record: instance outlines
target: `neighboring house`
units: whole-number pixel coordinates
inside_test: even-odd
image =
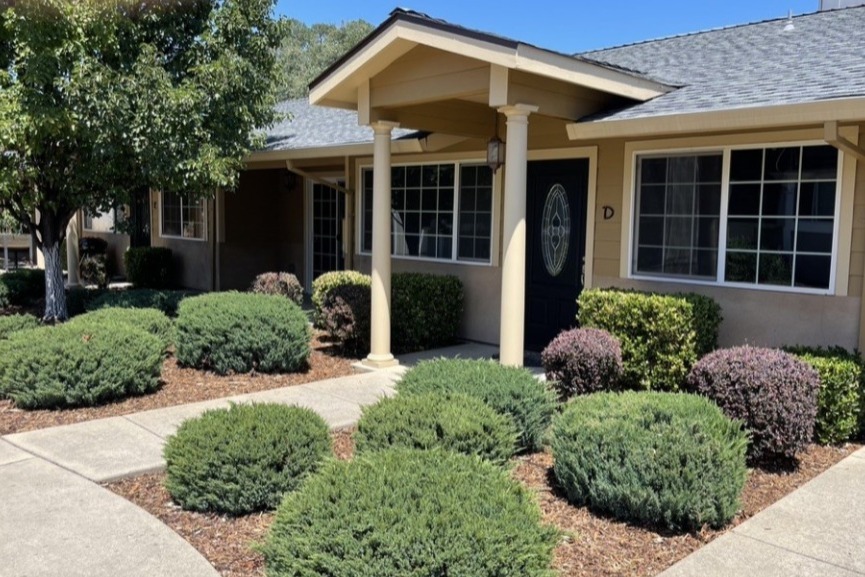
[[[294,101],[280,105],[292,117],[268,130],[268,148],[251,155],[237,191],[191,207],[173,195],[154,195],[153,244],[170,246],[183,258],[186,284],[197,288],[243,288],[258,271],[281,269],[296,272],[306,286],[322,271],[345,267],[374,272],[372,349],[369,364],[390,363],[388,287],[391,271],[419,271],[459,275],[465,287],[464,337],[500,345],[502,362],[520,365],[524,348],[539,350],[562,328],[573,325],[578,294],[585,287],[626,287],[662,291],[694,291],[712,296],[723,306],[722,344],[837,344],[850,348],[865,346],[865,148],[858,144],[865,121],[865,7],[855,7],[656,40],[571,56],[469,29],[406,10],[395,10],[389,19],[311,84],[310,104]],[[506,141],[505,165],[494,172],[487,166],[488,142]]]

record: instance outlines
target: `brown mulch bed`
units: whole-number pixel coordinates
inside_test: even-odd
[[[154,409],[297,385],[325,379],[349,375],[354,372],[351,364],[357,361],[337,355],[334,346],[326,341],[321,333],[317,333],[313,341],[309,367],[305,372],[280,375],[248,374],[221,376],[208,372],[179,367],[173,357],[166,359],[163,369],[161,386],[156,392],[97,407],[57,410],[42,410],[26,411],[15,408],[10,401],[0,400],[0,435],[8,434],[122,415]]]
[[[571,506],[554,485],[551,474],[552,458],[547,452],[517,458],[513,476],[537,492],[545,520],[562,530],[565,536],[556,549],[554,566],[562,577],[647,577],[656,575],[697,549],[786,495],[858,449],[860,445],[850,445],[840,448],[811,445],[801,457],[797,469],[790,471],[752,470],[743,493],[743,508],[730,527],[719,531],[705,529],[700,533],[677,535],[622,523],[590,512],[585,508]],[[105,486],[159,518],[199,550],[224,577],[263,576],[263,559],[250,548],[250,544],[262,541],[273,518],[272,513],[233,518],[185,512],[172,503],[163,486],[164,474],[155,474],[121,481]],[[350,431],[333,433],[335,452],[340,459],[350,459],[354,451]]]

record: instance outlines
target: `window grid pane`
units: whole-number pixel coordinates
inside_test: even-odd
[[[722,155],[717,153],[706,154],[643,158],[639,159],[638,208],[635,272],[699,278],[717,278],[718,235],[720,228],[720,214]]]
[[[203,199],[197,199],[191,200],[178,193],[170,192],[162,192],[162,236],[169,236],[196,239],[204,239],[205,233],[204,203]]]
[[[458,259],[465,260],[488,262],[490,258],[490,251],[492,228],[492,174],[490,168],[484,165],[467,165],[460,168],[460,196]]]

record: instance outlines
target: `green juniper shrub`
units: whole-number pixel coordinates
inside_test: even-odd
[[[99,325],[88,323],[68,323],[56,326],[47,326],[19,332],[0,342],[0,395],[9,397],[21,409],[48,409],[96,405],[154,391],[158,386],[161,373],[163,345],[157,337],[126,324],[107,321]]]
[[[45,271],[40,269],[17,269],[0,274],[0,308],[11,306],[30,306],[45,296]]]
[[[582,292],[579,298],[579,310],[578,319],[581,326],[607,330],[621,341],[623,362],[623,386],[634,389],[675,391],[679,389],[701,350],[715,348],[720,320],[720,310],[711,298],[691,294],[666,295],[607,289],[590,289]]]
[[[806,363],[785,352],[772,349],[743,346],[713,352],[696,363],[689,374],[687,382],[689,390],[710,398],[731,418],[742,421],[750,435],[749,456],[754,463],[783,459],[793,459],[813,438],[820,382],[818,373]]]
[[[259,275],[255,278],[251,286],[250,291],[254,293],[261,294],[280,295],[290,299],[299,306],[303,306],[303,288],[296,276],[293,274],[285,272],[267,272]]]
[[[619,340],[604,329],[584,328],[563,331],[543,350],[541,356],[547,379],[558,392],[561,400],[566,400],[574,395],[580,395],[600,391],[617,389],[623,369],[621,348]]]
[[[357,284],[344,284],[333,287],[326,293],[323,301],[320,325],[328,334],[332,338],[339,342],[344,352],[349,355],[358,356],[366,354],[370,349],[371,322],[370,315],[370,287]]]
[[[19,331],[35,328],[39,326],[40,322],[38,318],[32,315],[26,314],[13,314],[15,315],[0,316],[0,340],[5,339]]]
[[[300,371],[307,367],[312,335],[308,320],[301,308],[289,300],[279,296],[236,292],[206,294],[188,298],[181,302],[176,321],[176,359],[182,365],[213,371],[219,374],[244,373],[255,370],[264,373],[283,373]]]
[[[350,285],[356,285],[369,287],[371,283],[371,277],[356,271],[334,271],[325,273],[321,275],[313,281],[311,299],[314,309],[314,321],[318,328],[323,328],[324,314],[323,309],[325,298],[329,292],[337,286]]]
[[[91,300],[87,305],[87,310],[96,310],[107,307],[118,308],[154,308],[160,310],[170,317],[175,317],[180,303],[184,298],[198,294],[191,291],[173,290],[133,289],[129,290],[112,290],[103,292]]]
[[[361,454],[369,451],[397,447],[424,449],[440,448],[465,454],[477,456],[503,466],[516,452],[517,433],[512,419],[495,411],[480,399],[462,394],[427,393],[415,395],[400,395],[382,400],[376,404],[365,409],[359,422],[355,439],[357,452]]]
[[[394,352],[405,353],[451,345],[455,342],[461,324],[463,309],[463,287],[461,282],[456,276],[419,273],[397,273],[392,276],[392,328]]]
[[[532,493],[510,477],[505,470],[475,457],[439,450],[392,449],[365,454],[347,462],[333,461],[282,502],[262,549],[269,577],[332,575],[343,577],[390,577],[450,575],[481,577],[551,577],[552,552],[558,537],[556,530],[542,524],[541,512]]]
[[[635,392],[613,393],[607,392],[574,398],[555,420],[550,434],[556,479],[574,504],[585,505],[621,520],[660,526],[678,531],[698,530],[705,524],[718,528],[728,523],[739,509],[739,500],[747,475],[746,457],[747,437],[740,423],[729,419],[708,399],[681,393]]]
[[[76,317],[68,322],[83,326],[87,324],[99,326],[105,324],[124,324],[144,331],[157,337],[163,345],[163,350],[169,347],[174,342],[174,327],[172,322],[162,311],[155,309],[143,309],[112,307],[107,307],[92,311]]]
[[[557,408],[556,394],[545,384],[536,379],[527,369],[503,366],[493,361],[457,359],[438,359],[421,363],[408,371],[397,386],[400,393],[407,395],[426,393],[452,393],[465,394],[481,399],[497,412],[513,419],[518,431],[518,449],[522,451],[536,451],[542,448],[545,433]]]
[[[820,377],[820,388],[818,396],[818,406],[815,427],[815,439],[822,444],[838,444],[848,441],[858,433],[863,403],[863,390],[862,383],[863,367],[861,357],[840,347],[823,348],[797,347],[789,347],[784,349],[807,363],[817,371]]]
[[[168,440],[164,450],[167,466],[166,488],[174,501],[186,510],[241,515],[257,511],[274,509],[286,493],[297,489],[306,478],[317,470],[332,453],[328,426],[322,418],[309,409],[275,404],[239,404],[226,409],[209,410],[199,417],[185,421]]]
[[[136,288],[149,289],[165,289],[172,285],[173,258],[171,249],[163,247],[134,247],[128,249],[124,255],[124,261],[127,278]]]

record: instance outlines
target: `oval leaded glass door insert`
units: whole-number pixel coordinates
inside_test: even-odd
[[[541,243],[544,262],[546,269],[551,276],[556,277],[562,272],[567,259],[570,241],[570,208],[566,192],[563,186],[555,183],[548,192],[544,206],[541,230]]]

